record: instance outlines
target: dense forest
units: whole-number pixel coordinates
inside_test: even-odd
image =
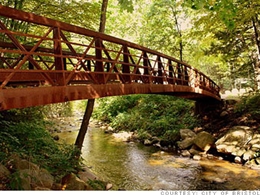
[[[114,36],[130,41],[161,52],[182,60],[195,67],[210,77],[223,88],[221,90],[230,90],[235,87],[241,87],[241,81],[244,87],[248,87],[254,89],[258,89],[260,41],[259,31],[260,27],[259,16],[259,3],[257,0],[245,1],[237,1],[227,0],[221,1],[187,0],[161,0],[157,1],[149,0],[109,0],[106,15],[106,26],[105,33]],[[1,4],[62,21],[94,30],[98,31],[100,15],[100,9],[102,2],[97,0],[87,1],[82,0],[78,1],[73,0],[65,1],[61,0],[53,1],[43,0],[39,1],[15,0],[1,0]],[[28,30],[28,26],[20,24],[19,28],[23,28],[24,31]]]
[[[0,0],[0,4],[76,25],[93,30],[100,31],[99,27],[102,3],[107,2],[106,21],[106,26],[104,33],[133,42],[176,58],[188,63],[207,75],[221,87],[221,92],[234,89],[244,89],[255,93],[255,95],[243,100],[235,112],[251,112],[255,117],[259,115],[258,106],[260,104],[258,91],[260,87],[260,0],[245,0],[237,1],[233,0],[211,1],[203,0],[88,0]],[[39,164],[51,172],[57,181],[70,172],[77,172],[81,166],[78,157],[78,148],[64,144],[57,144],[46,129],[50,124],[45,120],[55,116],[68,115],[72,113],[73,103],[53,105],[7,111],[1,113],[0,152],[0,162],[6,165],[11,154],[17,153],[24,157],[32,156],[32,162]],[[174,140],[180,128],[192,128],[200,126],[201,119],[193,114],[194,102],[169,96],[145,95],[134,95],[132,96],[114,97],[99,99],[94,110],[93,118],[109,123],[116,130],[138,131],[140,137],[144,137],[148,134],[167,140]],[[17,177],[14,176],[5,188],[10,189],[17,189]],[[25,32],[31,27],[24,24],[12,25],[12,28],[19,28]],[[85,102],[83,102],[82,107],[77,109],[85,109]]]

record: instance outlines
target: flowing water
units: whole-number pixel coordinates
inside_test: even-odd
[[[110,134],[105,134],[101,129],[94,127],[90,127],[84,141],[82,153],[82,157],[85,159],[85,163],[90,169],[94,173],[101,179],[113,184],[113,190],[158,190],[162,189],[167,190],[255,190],[260,189],[260,170],[253,170],[240,165],[230,163],[226,161],[213,159],[212,160],[206,159],[198,161],[189,158],[185,158],[173,153],[164,152],[154,147],[148,147],[138,143],[130,143],[119,141]],[[78,125],[71,124],[66,127],[59,126],[66,130],[58,134],[61,139],[70,144],[74,143],[77,135]]]

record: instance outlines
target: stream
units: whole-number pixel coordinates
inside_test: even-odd
[[[234,164],[226,161],[215,158],[209,159],[204,159],[197,161],[186,157],[182,157],[176,153],[171,153],[162,151],[157,148],[150,146],[145,146],[139,143],[127,142],[123,142],[116,139],[110,134],[107,134],[102,130],[94,125],[90,125],[83,144],[82,156],[87,167],[100,179],[113,184],[112,190],[256,190],[260,189],[260,170],[254,170],[238,164]],[[54,133],[60,137],[59,141],[63,141],[69,144],[74,144],[77,136],[81,120],[67,117],[66,119],[60,119],[57,123],[62,132]]]

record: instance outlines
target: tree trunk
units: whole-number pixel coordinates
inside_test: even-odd
[[[88,128],[89,122],[90,119],[93,111],[95,100],[96,99],[92,99],[88,100],[85,112],[80,129],[76,140],[75,145],[81,150],[82,148],[85,136],[86,133]]]
[[[257,16],[254,18],[252,18],[252,22],[254,31],[255,42],[257,49],[257,53],[255,57],[255,68],[254,66],[255,71],[257,87],[257,89],[260,89],[260,38],[257,23],[258,25],[258,18]]]
[[[86,134],[88,129],[89,121],[91,117],[94,107],[95,99],[89,99],[87,103],[87,106],[85,112],[80,129],[76,140],[75,144],[80,151],[82,150],[82,148],[84,140]],[[101,10],[100,24],[99,28],[99,32],[100,32],[104,33],[105,29],[106,19],[106,14],[108,2],[108,0],[103,0]],[[81,154],[78,154],[78,158],[80,155]]]
[[[177,16],[177,12],[176,7],[175,9],[172,5],[171,7],[172,13],[174,17],[175,21],[175,27],[177,30],[178,35],[179,33],[179,40],[180,38],[179,43],[179,57],[180,61],[183,61],[183,45],[182,36],[182,32],[180,28],[179,23]]]
[[[108,0],[103,0],[101,10],[100,23],[99,28],[99,32],[103,33],[105,32],[106,18],[106,14],[107,10]]]

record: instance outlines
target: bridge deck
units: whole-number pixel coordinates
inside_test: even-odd
[[[136,94],[149,94],[147,93],[174,95],[190,99],[209,98],[220,100],[219,87],[208,77],[201,72],[187,64],[174,58],[130,42],[107,35],[40,16],[6,7],[0,5],[0,110],[4,110],[14,108],[20,108],[81,99],[88,99],[119,95]]]

